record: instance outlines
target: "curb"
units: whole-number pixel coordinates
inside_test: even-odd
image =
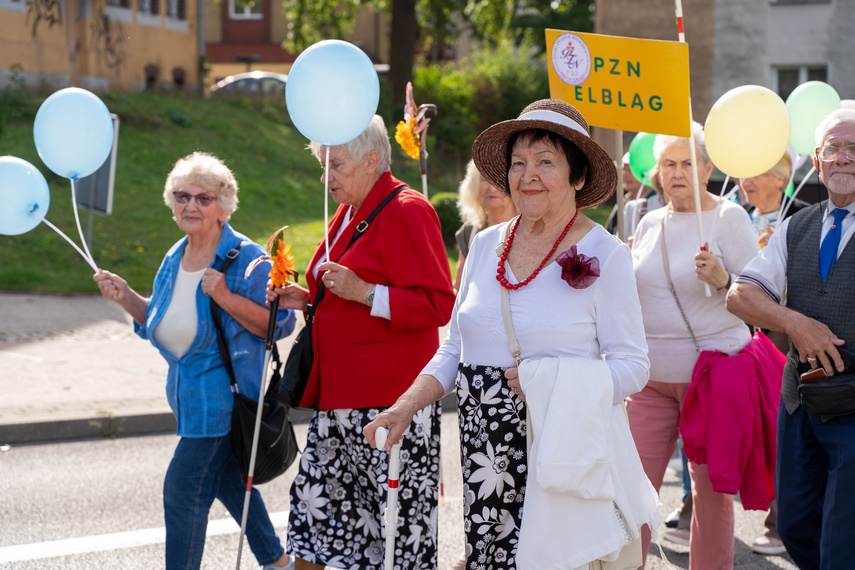
[[[41,443],[68,440],[114,437],[175,432],[176,422],[171,412],[121,416],[103,416],[52,421],[45,421],[0,425],[0,444],[10,444]]]
[[[174,434],[176,430],[176,420],[171,412],[118,416],[103,416],[62,420],[7,424],[0,425],[0,445],[9,444],[33,444],[86,439],[111,438],[161,434]],[[290,413],[292,421],[296,424],[310,422],[312,410],[292,409]]]
[[[176,429],[176,421],[171,411],[145,414],[131,414],[119,416],[102,416],[50,421],[39,421],[23,423],[0,424],[0,445],[11,444],[34,444],[86,439],[110,438],[160,434],[174,434]],[[290,409],[291,420],[296,424],[310,423],[313,410],[301,409]],[[445,396],[441,401],[443,410],[451,410],[456,408],[456,400],[453,393]]]

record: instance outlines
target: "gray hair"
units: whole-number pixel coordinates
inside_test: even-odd
[[[480,186],[482,176],[475,165],[474,160],[470,160],[466,169],[466,174],[459,186],[457,204],[461,219],[464,224],[469,224],[476,228],[481,228],[486,225],[487,215],[479,198]]]
[[[654,160],[658,163],[662,155],[667,148],[676,143],[690,140],[686,137],[680,137],[669,135],[660,135],[656,136],[653,147]],[[704,130],[702,125],[695,121],[692,121],[692,133],[696,150],[704,162],[709,162],[710,158],[707,152],[705,144]]]
[[[173,192],[189,185],[196,185],[208,191],[216,193],[221,209],[230,217],[238,208],[238,185],[232,172],[222,160],[210,154],[197,151],[178,160],[166,180],[163,196],[165,204],[172,210],[175,203]]]
[[[838,122],[855,122],[855,109],[844,108],[840,108],[833,111],[823,119],[817,127],[815,133],[815,140],[817,148],[822,146],[826,135],[832,126]]]
[[[381,116],[375,114],[366,129],[357,137],[349,142],[342,145],[349,156],[357,162],[361,161],[372,150],[378,152],[378,160],[376,171],[379,175],[390,170],[391,158],[391,145],[385,124]],[[323,163],[321,156],[321,148],[325,146],[312,140],[307,147],[319,161]]]

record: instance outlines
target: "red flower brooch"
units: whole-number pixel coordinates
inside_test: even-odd
[[[569,250],[558,257],[557,262],[562,268],[561,277],[572,287],[576,289],[584,289],[592,285],[600,275],[599,261],[597,257],[589,257],[583,254],[578,254],[575,244]]]

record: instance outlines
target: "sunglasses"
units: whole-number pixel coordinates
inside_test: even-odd
[[[184,191],[174,191],[173,196],[176,203],[184,205],[189,204],[192,198],[201,208],[206,208],[219,198],[208,194],[202,194],[194,195]]]

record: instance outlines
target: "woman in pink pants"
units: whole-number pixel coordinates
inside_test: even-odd
[[[650,212],[641,220],[634,236],[632,254],[651,365],[649,382],[644,389],[628,398],[627,407],[631,430],[647,476],[657,490],[661,487],[665,471],[677,443],[681,410],[699,353],[703,350],[719,350],[735,355],[750,341],[751,335],[745,324],[725,309],[725,295],[732,281],[759,249],[750,219],[741,207],[705,190],[713,168],[705,149],[702,126],[693,123],[702,216],[708,248],[702,252],[698,239],[698,219],[694,194],[690,139],[659,135],[653,145],[664,193],[669,201],[667,206]],[[733,495],[714,492],[705,465],[691,463],[693,510],[690,540],[690,569],[707,570],[731,569],[733,565],[734,541]],[[643,549],[645,560],[651,536],[645,531]],[[705,284],[709,286],[712,295],[707,296]]]

